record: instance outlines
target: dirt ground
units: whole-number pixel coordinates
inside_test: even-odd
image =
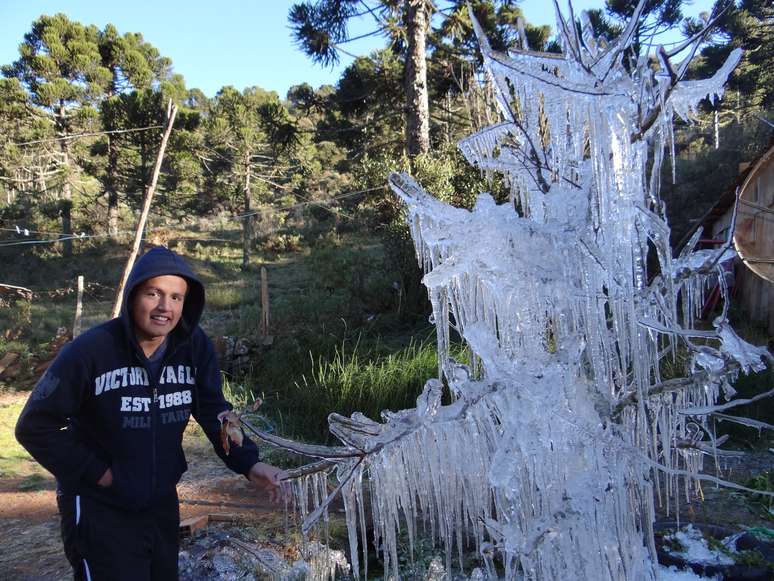
[[[62,552],[54,480],[49,477],[37,485],[35,491],[20,491],[21,478],[0,478],[0,536],[3,546],[0,552],[0,578],[4,581],[56,581],[72,578],[70,568]],[[243,477],[232,473],[215,455],[208,441],[190,434],[184,441],[189,467],[178,487],[181,504],[181,518],[213,514],[226,515],[239,522],[231,526],[249,527],[271,538],[284,535],[289,518],[283,508],[272,505]],[[26,394],[15,396],[3,396],[26,398]]]
[[[283,509],[273,506],[245,479],[230,472],[213,453],[209,442],[191,433],[184,441],[189,467],[178,488],[181,501],[181,518],[205,515],[227,515],[233,524],[218,524],[219,529],[230,526],[251,532],[281,550],[290,545],[289,528],[292,519]],[[4,544],[0,554],[0,579],[11,581],[61,580],[71,578],[69,566],[62,553],[53,479],[48,477],[32,491],[20,490],[21,479],[0,479],[0,538]],[[687,502],[683,499],[679,507],[679,519],[683,522],[715,524],[733,528],[772,525],[750,506],[743,495],[705,483],[702,487],[703,501],[694,496]],[[723,467],[722,477],[738,482],[743,482],[764,470],[774,470],[774,455],[768,450],[750,454]],[[674,505],[668,513],[665,507],[659,510],[658,520],[676,520]],[[23,394],[7,397],[27,397]],[[187,549],[185,539],[181,549]]]

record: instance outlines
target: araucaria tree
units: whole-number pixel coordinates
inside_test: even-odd
[[[669,52],[660,48],[658,69],[643,60],[625,63],[635,26],[646,1],[641,1],[617,41],[599,43],[586,16],[565,18],[556,8],[562,55],[518,51],[496,54],[478,28],[485,65],[496,86],[502,121],[459,142],[466,159],[487,174],[500,173],[512,189],[512,202],[498,205],[484,192],[471,212],[435,200],[406,174],[392,174],[390,184],[407,205],[409,222],[433,308],[439,351],[439,378],[429,380],[414,409],[384,413],[380,423],[357,413],[348,418],[332,413],[329,426],[343,447],[300,446],[267,435],[265,439],[324,460],[296,474],[335,467],[345,502],[353,568],[358,571],[357,544],[366,531],[363,498],[370,498],[376,546],[383,554],[386,578],[398,569],[398,527],[405,526],[412,545],[418,520],[446,550],[448,572],[467,544],[484,556],[488,577],[497,578],[494,559],[500,559],[506,579],[652,580],[658,577],[653,528],[656,498],[674,509],[677,496],[704,480],[735,486],[703,471],[703,461],[724,455],[709,418],[718,413],[727,421],[746,421],[725,412],[749,400],[735,399],[731,381],[739,374],[763,369],[771,354],[738,338],[723,313],[713,323],[713,330],[696,330],[694,317],[708,282],[725,283],[717,264],[734,255],[729,245],[717,250],[695,250],[700,233],[676,256],[669,246],[669,228],[659,196],[660,164],[670,139],[673,114],[688,118],[702,99],[717,97],[741,54],[735,50],[714,77],[696,82],[682,80],[702,35]],[[324,514],[330,496],[307,514],[309,499],[321,499],[321,474],[299,477],[297,489],[306,529]],[[455,361],[450,354],[451,330],[463,338],[470,350],[470,362]],[[682,352],[687,367],[675,376],[665,377],[662,364]],[[452,393],[452,404],[442,405],[444,381]],[[671,60],[681,52],[686,56],[678,65]]]
[[[283,189],[287,166],[283,168],[281,160],[295,147],[297,140],[296,127],[288,112],[274,94],[255,87],[240,92],[232,87],[224,87],[217,95],[211,108],[207,128],[207,138],[209,151],[211,175],[214,184],[227,189],[235,189],[241,201],[243,232],[243,267],[248,267],[253,237],[252,230],[253,217],[252,206],[254,191],[260,188],[265,192],[274,189]]]
[[[307,55],[315,61],[326,65],[337,62],[339,45],[352,39],[348,33],[348,21],[352,18],[369,15],[373,17],[377,26],[376,32],[389,36],[395,48],[404,44],[406,49],[404,80],[406,96],[405,118],[406,149],[409,155],[414,156],[427,152],[430,144],[429,135],[430,120],[428,97],[426,54],[426,40],[434,5],[433,0],[385,0],[370,3],[359,0],[313,0],[295,4],[291,9],[289,18],[297,41]]]
[[[96,172],[105,190],[108,212],[108,232],[112,237],[118,234],[119,192],[122,182],[126,185],[126,180],[121,180],[121,151],[130,136],[120,131],[138,127],[137,106],[132,106],[143,99],[136,94],[141,91],[148,93],[153,83],[157,84],[171,78],[171,61],[163,56],[138,33],[127,33],[121,36],[113,25],[109,24],[98,34],[98,44],[102,65],[110,74],[110,80],[102,96],[100,110],[102,125],[105,131],[104,140],[96,149],[105,155],[104,171]]]
[[[19,48],[20,58],[11,65],[3,67],[2,71],[5,76],[18,78],[29,92],[32,102],[48,113],[55,124],[60,153],[59,164],[61,169],[60,198],[60,212],[63,232],[69,235],[72,231],[72,187],[76,166],[73,162],[71,150],[71,135],[83,122],[85,118],[94,116],[93,105],[110,82],[110,72],[103,67],[98,42],[99,31],[93,26],[85,26],[69,19],[63,13],[52,16],[42,16],[34,22]],[[63,248],[66,255],[71,252],[72,242],[66,238]]]

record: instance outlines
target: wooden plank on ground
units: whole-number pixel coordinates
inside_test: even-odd
[[[179,535],[182,537],[190,536],[195,532],[204,528],[209,524],[209,516],[207,515],[200,516],[187,518],[180,522],[179,529]]]
[[[209,520],[212,522],[237,522],[243,520],[239,516],[234,514],[221,513],[209,514]]]

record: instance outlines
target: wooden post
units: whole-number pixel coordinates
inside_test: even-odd
[[[123,298],[124,289],[140,247],[151,204],[155,191],[167,143],[171,133],[178,107],[169,100],[166,118],[167,124],[164,131],[156,162],[150,183],[147,188],[143,207],[137,226],[133,247],[127,260],[117,292],[112,315],[114,319],[120,314]]]
[[[261,312],[260,335],[263,337],[267,337],[269,332],[269,306],[268,279],[266,267],[261,267],[261,306],[262,312]]]
[[[243,228],[243,252],[242,269],[248,269],[252,242],[252,229],[251,200],[251,153],[249,150],[245,152],[244,163],[245,178],[243,186],[244,207]]]
[[[77,279],[77,291],[75,315],[73,324],[72,335],[73,339],[79,335],[81,331],[82,303],[84,287],[84,279],[83,275],[79,275]]]

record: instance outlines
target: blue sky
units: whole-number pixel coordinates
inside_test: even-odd
[[[306,82],[314,86],[336,82],[344,67],[353,60],[343,54],[340,65],[332,69],[314,65],[293,44],[287,24],[287,12],[293,2],[289,0],[220,0],[204,2],[193,0],[0,0],[0,64],[10,63],[18,57],[18,45],[34,20],[41,14],[65,13],[72,19],[102,28],[108,22],[114,23],[120,32],[139,32],[164,55],[172,59],[175,71],[183,75],[188,87],[199,87],[210,97],[224,85],[232,85],[240,89],[255,85],[275,91],[283,98],[290,86]],[[554,15],[551,2],[547,0],[524,0],[521,5],[528,21],[537,24],[554,24]],[[346,45],[346,49],[355,54],[363,54],[384,44],[378,37]],[[712,0],[697,0],[683,12],[693,15],[711,8]],[[604,0],[574,0],[573,5],[576,10],[603,6]],[[364,21],[354,29],[355,33],[367,32],[369,23]]]

